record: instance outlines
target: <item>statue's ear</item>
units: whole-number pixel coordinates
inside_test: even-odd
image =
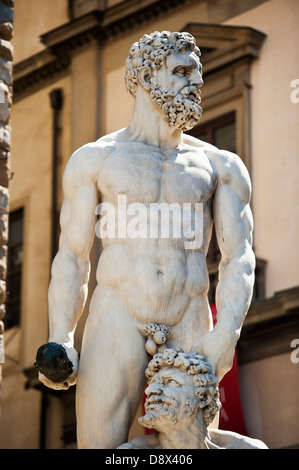
[[[147,90],[150,90],[151,86],[151,80],[152,72],[150,68],[146,66],[145,66],[141,68],[139,72],[139,81],[142,86]]]

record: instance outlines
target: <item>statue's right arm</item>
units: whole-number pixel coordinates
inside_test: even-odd
[[[77,323],[82,313],[87,296],[90,267],[89,254],[94,238],[96,219],[95,211],[98,200],[98,193],[96,184],[101,156],[99,148],[95,149],[94,143],[81,148],[71,156],[66,167],[63,178],[63,187],[64,197],[60,217],[61,233],[59,243],[59,250],[52,263],[51,278],[48,295],[49,303],[49,342],[58,343],[64,347],[70,360],[73,364],[73,373],[67,383],[61,384],[55,384],[50,381],[40,374],[40,379],[44,384],[53,388],[67,388],[75,382],[78,362],[77,354],[74,348],[74,334]]]

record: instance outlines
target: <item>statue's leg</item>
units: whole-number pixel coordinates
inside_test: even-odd
[[[137,328],[135,321],[117,297],[114,291],[110,288],[101,286],[96,289],[90,307],[90,311],[85,328],[78,375],[76,404],[78,445],[79,448],[114,448],[127,441],[128,432],[140,402],[145,385],[145,370],[149,361],[144,347],[145,341]]]

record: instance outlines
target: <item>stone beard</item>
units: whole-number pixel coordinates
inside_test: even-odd
[[[178,401],[173,397],[169,398],[164,396],[158,398],[154,395],[150,395],[145,402],[145,408],[146,412],[145,415],[139,418],[138,419],[139,424],[147,428],[153,428],[160,427],[159,424],[176,424],[179,419],[178,412],[180,405]],[[194,415],[196,412],[198,407],[197,398],[189,398],[185,403],[182,410],[183,414],[184,415],[189,417]],[[151,402],[156,406],[159,402],[159,408],[151,409]]]
[[[201,101],[201,91],[197,86],[191,85],[184,87],[181,91],[177,93],[173,90],[161,91],[159,81],[156,77],[151,77],[151,85],[150,96],[155,105],[164,111],[166,119],[170,126],[179,128],[184,131],[188,131],[198,124],[202,115],[202,108],[198,105]]]
[[[145,408],[146,412],[145,415],[139,418],[138,419],[139,424],[147,428],[155,428],[157,424],[168,424],[166,423],[176,424],[178,420],[177,417],[177,411],[179,404],[176,399],[163,396],[158,398],[154,395],[150,395],[145,402]],[[151,403],[157,406],[157,399],[159,402],[159,409],[151,409]]]

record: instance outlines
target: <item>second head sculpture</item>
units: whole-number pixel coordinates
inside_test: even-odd
[[[155,433],[136,438],[124,444],[119,448],[142,449],[266,449],[267,447],[262,441],[244,436],[234,432],[208,428],[221,408],[219,396],[218,379],[211,372],[211,368],[206,358],[198,354],[190,352],[185,352],[179,348],[171,348],[155,355],[149,363],[145,373],[148,379],[148,385],[145,392],[147,397],[144,404],[145,415],[139,418],[139,423],[146,428],[155,429]]]

